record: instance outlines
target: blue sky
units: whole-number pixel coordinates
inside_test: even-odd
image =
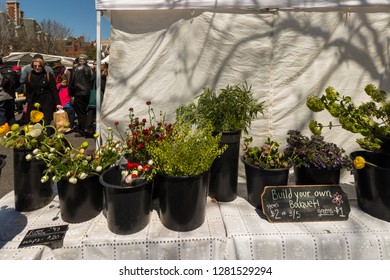
[[[17,0],[20,4],[20,8],[24,13],[24,18],[34,18],[38,23],[45,19],[51,19],[71,29],[73,37],[85,36],[86,41],[92,41],[96,40],[96,19],[95,0],[65,0],[61,1],[51,0]],[[110,33],[109,22],[102,16],[101,35],[101,39],[108,39]],[[7,2],[5,1],[0,0],[0,2]]]

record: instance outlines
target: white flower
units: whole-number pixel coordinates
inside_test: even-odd
[[[84,179],[89,175],[87,174],[83,172],[83,173],[80,174],[79,177],[82,181]]]
[[[152,159],[150,159],[147,164],[150,166],[152,166],[154,163]]]
[[[125,170],[121,171],[122,178],[123,177],[124,177],[128,175],[128,171],[126,170]]]
[[[56,156],[52,153],[51,152],[48,156],[49,159],[54,159],[55,157]]]
[[[39,137],[37,136],[41,135],[41,134],[43,130],[43,126],[39,123],[35,123],[37,124],[34,124],[31,128],[26,134],[27,135],[29,135],[34,138]]]
[[[59,180],[60,179],[56,176],[53,176],[52,179],[54,182],[58,182]]]
[[[75,184],[77,183],[77,178],[75,177],[71,177],[71,179],[70,177],[68,181],[70,182],[68,183]]]
[[[38,154],[34,157],[38,160],[40,160],[42,158],[42,154]]]
[[[139,175],[138,174],[138,170],[133,170],[131,174]]]
[[[71,172],[68,171],[66,175],[68,178],[71,174]]]
[[[88,165],[88,161],[87,160],[83,160],[82,163],[85,167],[86,166]]]
[[[128,184],[130,184],[132,181],[133,180],[132,175],[128,175],[127,177],[126,175],[125,182]]]
[[[46,175],[41,178],[41,183],[44,183],[48,181],[49,177]]]
[[[36,155],[40,153],[41,152],[40,149],[37,148],[33,150],[33,154]]]
[[[53,153],[55,152],[55,148],[51,147],[53,148],[50,148],[50,152]]]
[[[32,160],[33,156],[31,154],[27,154],[29,155],[25,155],[27,156],[25,157],[27,161],[28,161]]]
[[[137,168],[137,169],[140,173],[143,169],[143,166],[141,165],[140,164]]]
[[[97,172],[101,172],[102,170],[102,166],[97,166],[96,169]]]

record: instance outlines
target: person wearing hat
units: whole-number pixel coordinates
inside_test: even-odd
[[[78,124],[78,134],[74,135],[77,137],[81,137],[88,136],[88,133],[86,132],[87,110],[88,107],[91,89],[93,88],[93,82],[94,78],[93,71],[91,67],[87,65],[87,61],[88,57],[83,54],[79,56],[78,65],[71,74],[68,87],[69,93],[74,99],[73,105],[75,112],[77,116]]]

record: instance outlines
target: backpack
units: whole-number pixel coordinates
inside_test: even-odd
[[[48,72],[46,72],[46,78],[49,83],[50,80],[50,73]],[[31,77],[31,73],[29,73],[27,79],[28,83],[30,83]]]

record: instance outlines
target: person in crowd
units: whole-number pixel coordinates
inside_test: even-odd
[[[94,79],[93,71],[90,66],[87,65],[87,61],[88,57],[83,54],[79,56],[78,65],[70,75],[69,88],[69,94],[74,98],[74,102],[73,107],[74,107],[78,122],[78,132],[74,137],[82,137],[86,136],[87,107],[88,107],[91,89],[93,88],[93,77]]]
[[[96,61],[94,61],[92,67],[94,75],[93,76],[93,90],[91,92],[87,113],[86,128],[86,138],[90,137],[92,138],[96,131]],[[103,96],[105,88],[107,76],[108,76],[108,69],[107,64],[102,64],[101,73],[101,93],[100,97],[101,97],[100,101],[102,101]]]
[[[34,69],[30,66],[32,65],[27,65],[22,69],[22,73],[20,79],[20,84],[25,84],[29,73],[32,73],[30,72]],[[45,72],[50,73],[54,75],[54,70],[49,66],[45,64],[44,65]],[[42,61],[44,60],[42,55],[40,54],[35,54],[33,58],[33,60],[37,58],[41,59]]]
[[[50,125],[53,119],[53,114],[56,110],[62,108],[59,96],[56,87],[55,78],[53,74],[45,71],[45,65],[44,61],[40,58],[34,58],[31,64],[32,69],[33,69],[26,79],[26,88],[27,112],[27,116],[31,116],[30,115],[31,110],[36,109],[33,104],[40,103],[40,110],[44,115],[44,125]]]
[[[8,93],[15,99],[19,96],[18,95],[17,91],[20,87],[21,67],[17,65],[16,65],[12,67],[12,71],[10,75],[10,80],[9,91]],[[15,110],[19,113],[21,113],[23,109],[23,103],[21,102],[17,102],[15,101]]]
[[[58,94],[60,99],[61,105],[68,115],[70,126],[70,130],[74,130],[74,124],[75,114],[74,109],[72,105],[73,99],[69,94],[68,87],[68,81],[66,75],[63,75],[61,82],[57,84],[57,86]],[[69,132],[71,131],[66,131]]]
[[[6,78],[0,72],[0,136],[4,135],[10,130],[10,126],[15,122],[14,109],[14,101],[12,96],[4,89],[5,83]],[[3,61],[1,57],[0,58],[0,68],[3,64]]]

